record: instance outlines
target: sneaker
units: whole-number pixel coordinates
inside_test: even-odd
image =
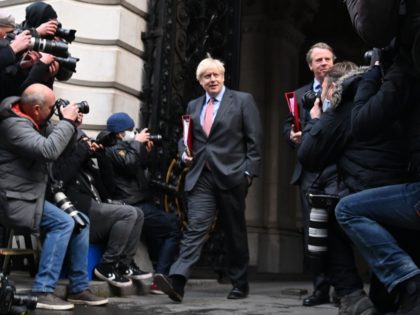
[[[60,298],[54,294],[53,293],[37,292],[33,292],[32,295],[37,297],[38,301],[37,302],[36,308],[39,309],[60,310],[67,310],[74,309],[74,304],[68,302]]]
[[[127,287],[132,285],[132,281],[124,276],[118,273],[115,264],[109,263],[102,263],[95,266],[94,270],[94,274],[100,279],[106,281],[110,284],[117,287]]]
[[[149,292],[152,294],[160,295],[164,295],[165,294],[162,290],[161,291],[158,287],[155,282],[151,282],[153,283],[151,284]]]
[[[69,294],[67,297],[67,301],[68,301],[75,304],[82,304],[95,306],[104,305],[108,303],[108,299],[100,297],[94,294],[93,293],[90,289],[87,289],[83,291],[78,293]]]
[[[340,298],[340,303],[338,315],[343,315],[354,314],[360,315],[379,315],[379,312],[378,312],[370,299],[363,290],[357,290],[353,292]]]
[[[150,272],[146,272],[141,270],[133,260],[129,266],[123,263],[119,263],[118,266],[118,270],[119,274],[132,279],[137,280],[141,280],[148,279],[152,278],[152,273]]]

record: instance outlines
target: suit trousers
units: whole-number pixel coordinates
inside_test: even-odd
[[[217,187],[212,172],[204,168],[195,186],[188,196],[188,226],[181,243],[181,247],[179,257],[171,267],[169,275],[181,275],[188,279],[190,275],[190,269],[199,259],[201,251],[210,231],[217,214],[220,221],[220,225],[224,234],[227,259],[227,269],[228,275],[234,287],[245,288],[248,286],[248,274],[249,254],[246,223],[245,216],[245,200],[248,189],[248,183],[245,174],[242,182],[233,188],[226,190],[222,190]]]

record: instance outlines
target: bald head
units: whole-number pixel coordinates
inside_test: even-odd
[[[42,84],[32,84],[24,90],[21,96],[20,104],[22,111],[28,115],[39,125],[43,124],[50,116],[51,112],[53,109],[55,101],[55,96],[53,91],[48,87]]]

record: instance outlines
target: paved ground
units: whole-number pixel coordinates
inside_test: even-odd
[[[291,282],[277,281],[251,282],[251,292],[248,299],[240,300],[227,300],[226,296],[231,286],[227,284],[219,284],[214,280],[192,280],[187,287],[183,303],[174,303],[165,296],[145,294],[109,298],[110,304],[105,307],[92,307],[78,306],[72,311],[48,311],[36,310],[30,314],[41,315],[53,314],[62,315],[83,315],[87,314],[104,315],[115,315],[138,314],[146,315],[153,314],[172,314],[193,315],[197,314],[216,315],[264,315],[284,314],[295,315],[337,315],[337,308],[330,304],[308,308],[302,306],[302,298],[304,293],[311,288],[309,282]]]

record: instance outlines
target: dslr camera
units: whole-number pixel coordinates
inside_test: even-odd
[[[37,303],[37,298],[33,296],[27,295],[16,294],[16,289],[12,282],[9,281],[6,276],[0,273],[0,315],[7,314],[27,314],[29,310],[35,310]]]
[[[79,112],[85,114],[89,113],[89,105],[87,101],[82,101],[75,104],[79,107]],[[60,116],[60,107],[64,107],[63,108],[70,104],[71,103],[67,100],[59,98],[59,99],[56,100],[55,104]]]
[[[62,24],[60,23],[58,23],[58,27],[56,31],[55,36],[64,39],[66,42],[71,43],[73,40],[74,42],[76,30],[72,29],[66,29],[62,28]]]
[[[320,100],[321,96],[321,91],[317,92],[315,92],[311,89],[310,89],[302,96],[301,101],[302,106],[305,110],[310,111],[313,106],[316,99],[319,98]]]

